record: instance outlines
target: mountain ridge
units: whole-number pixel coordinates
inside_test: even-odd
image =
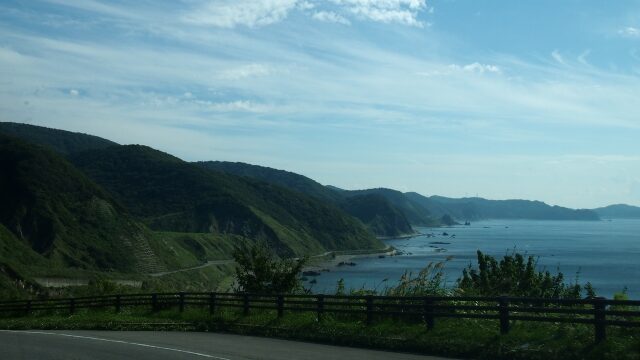
[[[620,219],[640,219],[640,207],[630,205],[626,204],[614,204],[608,206],[592,209],[597,213],[603,218]]]

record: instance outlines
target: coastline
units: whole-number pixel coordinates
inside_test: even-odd
[[[375,237],[379,240],[386,240],[401,239],[405,239],[414,237],[422,235],[424,235],[423,233],[416,231],[417,232],[407,234],[403,234],[394,236],[377,236]]]
[[[320,271],[339,267],[339,264],[343,262],[347,263],[355,259],[370,258],[382,256],[394,256],[399,253],[398,250],[391,246],[387,246],[386,248],[373,252],[369,251],[368,253],[354,253],[358,251],[358,249],[350,253],[345,252],[340,254],[334,252],[324,255],[328,258],[320,260],[316,263],[309,264],[303,268],[303,271]]]

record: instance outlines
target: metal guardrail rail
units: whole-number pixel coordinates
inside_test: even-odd
[[[497,319],[502,334],[508,334],[512,321],[526,321],[585,324],[594,326],[595,342],[606,340],[606,330],[608,326],[629,327],[640,327],[640,301],[626,300],[611,300],[603,298],[579,299],[574,300],[510,297],[483,297],[465,296],[451,297],[429,296],[317,295],[289,295],[201,292],[180,292],[176,293],[130,294],[38,300],[5,301],[0,303],[0,314],[12,316],[26,316],[37,311],[67,311],[73,314],[77,309],[112,308],[118,313],[123,307],[141,306],[148,307],[154,312],[177,306],[180,312],[187,307],[206,307],[212,315],[219,308],[231,308],[242,309],[243,314],[248,315],[252,309],[262,309],[275,310],[279,318],[286,312],[314,312],[320,322],[324,314],[350,314],[363,317],[368,325],[377,318],[386,317],[405,318],[424,322],[428,329],[433,329],[438,318]]]

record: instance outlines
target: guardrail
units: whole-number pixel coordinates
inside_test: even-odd
[[[244,315],[248,315],[252,309],[275,310],[279,318],[286,312],[315,312],[319,322],[325,314],[349,314],[363,317],[367,324],[371,324],[377,317],[392,317],[424,322],[428,329],[433,329],[438,318],[496,319],[502,334],[508,334],[512,321],[529,321],[594,325],[595,342],[606,340],[606,326],[640,327],[640,301],[624,300],[609,300],[604,298],[578,299],[574,300],[508,297],[472,297],[343,295],[280,295],[206,292],[181,292],[175,293],[129,294],[58,299],[11,301],[0,302],[0,313],[16,316],[28,315],[33,312],[55,310],[72,312],[84,308],[111,308],[118,313],[123,307],[141,306],[148,307],[154,312],[177,306],[181,312],[188,306],[206,307],[212,315],[219,308],[241,308]]]

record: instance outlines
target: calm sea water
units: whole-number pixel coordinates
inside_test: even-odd
[[[445,271],[449,285],[453,285],[465,267],[471,263],[476,265],[476,250],[498,257],[516,251],[539,257],[539,267],[548,269],[553,273],[561,271],[567,280],[573,281],[578,275],[580,283],[591,282],[599,295],[609,297],[627,287],[629,296],[633,299],[640,299],[640,220],[580,221],[493,220],[473,223],[469,226],[460,226],[449,228],[417,228],[422,233],[433,233],[435,237],[418,236],[413,238],[388,240],[384,242],[408,254],[394,257],[354,259],[356,266],[335,267],[329,272],[315,278],[317,282],[311,289],[315,292],[334,293],[338,279],[344,279],[347,288],[381,289],[396,282],[406,270],[416,272],[431,262],[443,261],[450,256],[454,258],[446,264]],[[449,244],[434,244],[434,242],[445,242]],[[442,232],[447,232],[450,236],[443,236]],[[306,286],[311,286],[307,281]]]

